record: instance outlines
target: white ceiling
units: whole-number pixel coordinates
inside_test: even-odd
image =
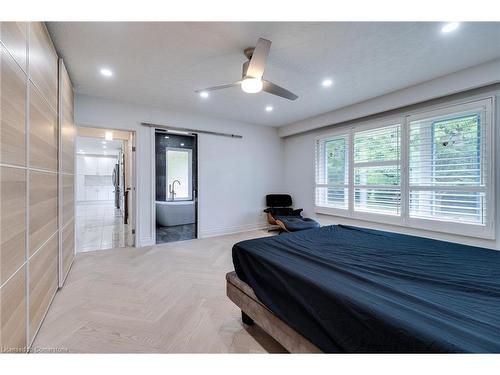
[[[121,140],[106,141],[102,138],[97,138],[78,136],[77,139],[77,153],[80,154],[105,155],[118,155],[120,150],[123,146],[123,141]],[[107,142],[104,145],[103,142]]]
[[[59,54],[64,58],[77,93],[122,100],[140,104],[271,126],[278,126],[294,122],[428,80],[500,57],[500,23],[462,23],[456,32],[445,34],[439,32],[443,23],[378,23],[374,22],[330,23],[223,23],[219,22],[205,23],[141,23],[56,22],[47,24]],[[258,37],[269,38],[272,42],[265,78],[298,94],[300,98],[293,102],[265,93],[245,94],[237,87],[211,93],[210,98],[203,101],[193,90],[235,81],[241,78],[241,67],[245,59],[242,52],[245,47],[253,46]],[[104,66],[111,68],[115,75],[110,79],[105,79],[98,71]],[[329,89],[322,88],[321,81],[325,78],[332,78],[335,84]],[[274,111],[268,114],[264,109],[266,105],[274,105]]]

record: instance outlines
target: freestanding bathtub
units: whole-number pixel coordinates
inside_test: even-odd
[[[174,226],[178,225],[191,224],[195,223],[195,205],[193,200],[180,200],[178,201],[156,201],[156,220],[158,225],[163,226]]]

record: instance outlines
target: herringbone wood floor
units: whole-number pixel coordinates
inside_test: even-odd
[[[239,309],[225,296],[225,273],[233,269],[231,254],[232,245],[241,240],[268,235],[264,230],[232,235],[173,243],[144,248],[126,248],[78,254],[64,287],[56,296],[45,320],[33,345],[33,351],[43,351],[47,348],[79,353],[214,353],[283,352],[284,348],[256,326],[245,327],[241,322]]]

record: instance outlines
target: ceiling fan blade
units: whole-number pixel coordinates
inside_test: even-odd
[[[263,80],[263,91],[267,92],[271,94],[279,96],[292,101],[297,99],[298,97],[297,95],[273,83],[265,80]]]
[[[247,75],[254,78],[262,78],[265,69],[268,56],[270,51],[271,41],[267,40],[268,39],[259,38],[250,60],[246,74]]]
[[[229,84],[221,85],[207,88],[196,90],[194,91],[198,93],[202,92],[206,92],[218,90],[232,87],[237,86],[241,84],[241,81],[239,81]]]

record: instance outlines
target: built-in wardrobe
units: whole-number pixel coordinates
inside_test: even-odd
[[[74,151],[75,129],[73,111],[73,90],[70,79],[63,62],[58,56],[44,23],[0,22],[1,55],[0,70],[0,254],[0,347],[3,352],[26,352],[31,346],[57,290],[63,285],[74,258]]]

